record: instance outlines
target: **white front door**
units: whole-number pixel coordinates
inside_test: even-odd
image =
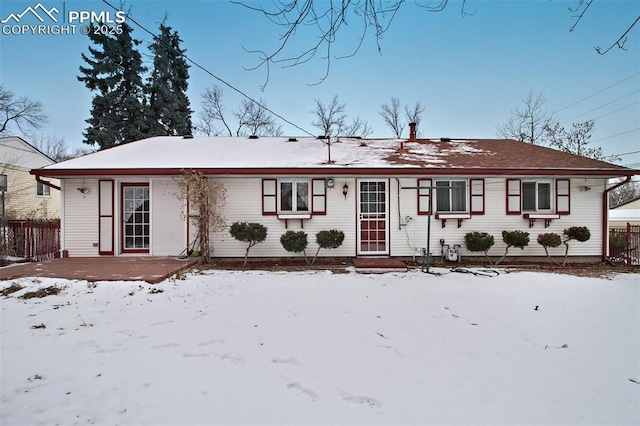
[[[389,192],[388,188],[389,184],[388,179],[360,179],[357,181],[358,187],[358,212],[357,233],[358,237],[357,246],[357,255],[389,255]]]

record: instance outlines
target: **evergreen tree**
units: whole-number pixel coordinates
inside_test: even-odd
[[[188,86],[188,65],[184,56],[185,51],[180,48],[181,41],[176,31],[162,23],[160,27],[160,34],[154,37],[154,41],[149,47],[154,57],[152,74],[148,81],[147,89],[149,96],[150,114],[149,119],[150,133],[154,135],[187,135],[192,133],[191,111],[189,100],[186,94]]]
[[[89,66],[79,68],[82,76],[78,76],[78,80],[84,83],[89,90],[96,92],[92,102],[91,117],[85,121],[89,124],[84,133],[84,144],[97,145],[102,149],[144,138],[149,134],[145,122],[146,111],[142,75],[148,70],[143,66],[141,54],[135,48],[141,42],[131,37],[132,28],[123,22],[121,34],[112,36],[93,31],[89,32],[89,38],[97,47],[89,47],[90,57],[82,53],[82,58]]]

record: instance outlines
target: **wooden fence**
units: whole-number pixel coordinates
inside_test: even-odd
[[[626,228],[616,229],[610,229],[609,234],[609,257],[612,262],[618,264],[623,264],[629,266],[640,266],[640,225],[631,225],[628,222]]]
[[[58,256],[60,251],[60,219],[54,220],[18,220],[8,221],[2,236],[5,241],[3,247],[6,247],[6,253],[11,256],[26,258],[36,261],[48,260]]]

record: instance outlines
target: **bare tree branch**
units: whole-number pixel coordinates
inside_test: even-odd
[[[421,129],[420,125],[422,120],[422,115],[425,109],[421,102],[416,101],[412,108],[405,104],[405,112],[408,124],[412,122],[416,124],[416,137],[421,133],[420,129]]]
[[[367,120],[357,117],[352,120],[351,124],[347,127],[342,136],[351,137],[356,137],[365,138],[369,136],[373,131],[370,125]]]
[[[640,19],[639,15],[635,20],[620,37],[620,38],[605,50],[604,51],[599,47],[594,47],[598,54],[604,55],[608,52],[614,47],[616,46],[622,50],[626,50],[625,45],[628,39],[627,35],[631,30],[638,22]]]
[[[322,131],[322,136],[338,136],[343,134],[343,132],[346,128],[346,120],[347,116],[345,112],[346,108],[346,104],[339,102],[337,94],[333,96],[331,103],[326,105],[319,99],[315,99],[315,108],[312,112],[316,118],[311,124]]]
[[[388,104],[382,104],[379,113],[383,120],[386,125],[391,128],[395,138],[401,138],[403,132],[405,127],[400,118],[400,101],[398,98],[392,97]]]
[[[266,108],[266,102],[261,98],[259,102],[255,102],[245,99],[241,101],[240,109],[233,114],[238,119],[238,127],[236,135],[241,136],[247,133],[250,136],[281,136],[283,132],[281,126],[277,124],[274,117],[270,114]]]
[[[510,118],[505,124],[498,128],[498,135],[502,137],[539,145],[544,144],[545,128],[553,119],[553,114],[548,113],[544,108],[546,101],[545,96],[541,93],[535,94],[531,91],[526,97],[522,98],[523,106],[513,110]]]
[[[577,18],[574,24],[570,27],[569,32],[573,32],[576,27],[587,11],[593,2],[593,0],[589,0],[587,4],[582,11],[576,18]],[[579,0],[578,5],[574,8],[569,7],[569,10],[573,12],[577,12],[582,6],[584,4],[584,0]]]
[[[213,85],[210,87],[206,88],[204,93],[201,94],[202,98],[201,109],[198,115],[199,116],[199,120],[195,127],[196,130],[208,136],[221,136],[225,131],[218,129],[215,125],[216,121],[223,124],[226,130],[228,136],[232,136],[232,132],[224,117],[224,109],[222,101],[223,91],[218,85]]]
[[[39,129],[43,123],[47,121],[47,117],[44,113],[41,102],[31,100],[25,96],[16,98],[14,94],[3,86],[0,86],[0,135],[9,130],[12,124],[16,126],[22,133],[31,129]]]

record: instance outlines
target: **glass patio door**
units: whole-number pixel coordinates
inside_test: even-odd
[[[132,253],[148,253],[150,241],[150,215],[149,188],[148,184],[123,184],[122,189],[122,216],[123,220],[122,231],[122,251]]]

